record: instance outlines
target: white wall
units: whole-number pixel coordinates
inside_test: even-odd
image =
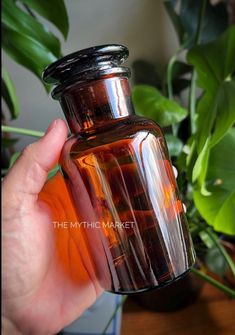
[[[63,55],[80,49],[95,45],[107,43],[120,43],[129,47],[130,55],[128,63],[130,65],[133,60],[140,58],[148,60],[157,64],[164,65],[177,46],[177,42],[176,37],[169,19],[165,11],[162,0],[65,0],[70,22],[70,31],[67,41],[63,43]],[[58,102],[51,99],[45,92],[43,87],[37,78],[27,70],[11,61],[8,57],[4,55],[2,60],[9,70],[16,86],[17,94],[20,100],[21,112],[19,118],[15,121],[11,122],[12,125],[38,130],[45,130],[50,122],[55,118],[63,116]],[[17,149],[22,149],[22,147],[34,139],[25,137],[17,144]]]

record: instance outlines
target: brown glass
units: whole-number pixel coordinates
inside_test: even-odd
[[[117,74],[86,82],[69,85],[60,96],[60,102],[73,135],[68,140],[63,149],[60,162],[67,186],[79,218],[82,223],[82,230],[100,285],[106,290],[117,293],[123,293],[127,294],[146,290],[167,284],[185,274],[194,262],[194,252],[181,200],[179,196],[176,183],[163,134],[159,126],[152,121],[135,115],[131,101],[131,95],[128,78],[121,74]]]

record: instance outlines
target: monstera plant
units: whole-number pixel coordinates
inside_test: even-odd
[[[168,146],[172,161],[179,171],[178,184],[186,206],[188,219],[198,256],[198,266],[192,270],[194,274],[202,278],[234,298],[235,294],[233,287],[235,272],[235,264],[225,246],[235,235],[235,131],[233,127],[235,118],[235,27],[228,25],[229,19],[225,1],[213,6],[208,0],[165,0],[165,7],[172,21],[179,40],[179,47],[169,61],[163,78],[158,75],[157,66],[140,59],[133,64],[134,74],[136,84],[133,91],[133,101],[137,112],[153,119],[161,125],[165,131]],[[32,72],[41,80],[41,73],[46,66],[61,56],[61,44],[59,38],[46,27],[45,19],[54,25],[66,40],[68,32],[68,17],[63,0],[40,1],[36,0],[2,0],[2,19],[3,49],[12,59]],[[3,67],[2,76],[2,96],[5,102],[2,109],[3,155],[12,157],[6,162],[3,176],[18,154],[14,152],[14,145],[17,140],[12,134],[40,137],[44,133],[27,129],[11,127],[9,118],[16,119],[20,112],[19,104],[11,77],[7,69]],[[50,87],[44,85],[48,92]],[[230,272],[229,281],[227,276]]]
[[[41,80],[41,75],[44,68],[59,57],[61,57],[61,44],[60,40],[55,34],[50,31],[45,23],[45,19],[49,22],[53,24],[66,40],[68,34],[69,26],[67,11],[63,0],[37,1],[39,0],[2,0],[2,46],[4,51],[16,62],[32,72]],[[3,137],[2,139],[3,147],[2,152],[4,167],[6,169],[11,155],[15,152],[13,147],[18,138],[13,138],[9,136],[8,132],[33,136],[38,137],[42,136],[43,132],[32,131],[28,129],[20,129],[6,125],[9,118],[16,119],[20,112],[20,108],[12,79],[7,69],[3,66],[2,71],[2,97],[4,101],[3,107],[1,113]],[[13,155],[12,162],[17,158],[17,153]],[[49,91],[49,87],[44,85],[46,90]]]
[[[234,242],[235,232],[235,132],[234,126],[235,111],[235,25],[228,25],[229,19],[225,1],[213,6],[208,0],[195,1],[191,0],[167,0],[164,4],[173,24],[179,40],[179,45],[178,49],[169,61],[163,79],[158,74],[157,65],[151,64],[143,60],[139,60],[133,63],[136,85],[133,92],[133,101],[137,112],[153,119],[164,128],[172,161],[179,171],[179,185],[183,199],[188,208],[187,215],[198,256],[203,253],[203,257],[198,257],[199,268],[191,270],[196,274],[228,293],[231,297],[235,297],[235,293],[233,289],[235,274],[235,266],[234,262],[224,247],[226,239]],[[230,288],[225,277],[229,270],[231,275]]]

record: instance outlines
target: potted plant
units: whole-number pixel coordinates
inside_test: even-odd
[[[235,265],[232,256],[234,252],[234,240],[230,237],[235,235],[234,209],[235,185],[234,171],[230,168],[235,166],[234,156],[235,148],[235,130],[233,126],[235,118],[235,26],[228,27],[228,12],[224,1],[213,6],[209,0],[167,0],[165,5],[174,25],[179,41],[179,47],[168,63],[165,75],[162,79],[158,74],[155,66],[144,61],[136,61],[133,65],[136,85],[133,92],[133,100],[137,112],[153,119],[164,128],[171,158],[179,173],[178,183],[187,211],[188,220],[198,257],[197,267],[192,269],[192,273],[220,289],[233,298],[235,297],[234,285]],[[46,2],[27,0],[14,1],[4,0],[2,20],[3,32],[3,48],[15,61],[28,69],[41,79],[41,74],[45,66],[62,56],[59,38],[53,34],[41,23],[40,16],[52,22],[66,39],[68,32],[68,19],[63,0],[53,0]],[[10,134],[27,135],[39,138],[44,133],[27,129],[11,127],[7,124],[6,109],[8,109],[12,119],[16,119],[20,111],[13,83],[6,68],[2,73],[2,92],[5,103],[2,119],[4,168],[2,175],[6,173],[10,160],[10,166],[19,154],[13,152],[17,138],[8,136]],[[44,87],[49,92],[49,86]],[[49,176],[54,175],[55,169]],[[56,5],[57,11],[53,11]]]
[[[176,1],[170,0],[165,2],[165,7],[172,21],[179,40],[179,48],[169,60],[163,79],[158,73],[156,66],[143,60],[138,60],[133,64],[135,81],[136,85],[133,91],[133,100],[137,113],[152,118],[164,128],[169,150],[173,164],[177,167],[179,174],[178,183],[183,200],[187,207],[187,216],[197,255],[197,266],[192,269],[192,273],[222,290],[231,297],[235,297],[234,287],[235,265],[233,260],[234,252],[235,220],[235,177],[234,173],[235,131],[233,127],[235,119],[235,29],[233,25],[229,26],[229,19],[226,2],[221,2],[214,5],[209,1],[205,0],[197,1]],[[195,286],[188,276],[170,287],[151,293],[151,300],[145,295],[139,295],[136,299],[147,308],[161,310],[170,310],[182,307],[194,300]],[[182,291],[186,292],[188,286],[188,296],[182,297]],[[172,299],[167,302],[167,293]]]

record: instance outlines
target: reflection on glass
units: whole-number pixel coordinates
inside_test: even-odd
[[[86,221],[90,219],[101,223],[100,227],[84,228],[84,233],[88,247],[92,255],[100,282],[104,289],[121,293],[129,293],[134,291],[143,290],[165,284],[185,273],[194,261],[194,255],[181,200],[180,200],[171,164],[168,158],[163,137],[158,135],[152,124],[146,125],[144,131],[140,120],[135,127],[122,126],[125,121],[119,122],[119,131],[108,130],[100,135],[92,136],[83,141],[81,138],[70,145],[69,158],[62,160],[62,166],[67,178],[67,184],[75,203],[77,210],[81,199],[81,186],[83,190],[83,197],[89,199],[90,209],[85,215]],[[76,176],[80,176],[80,185],[76,181]],[[104,143],[107,136],[109,143]],[[82,211],[81,207],[78,213]],[[118,223],[126,223],[122,225]]]

